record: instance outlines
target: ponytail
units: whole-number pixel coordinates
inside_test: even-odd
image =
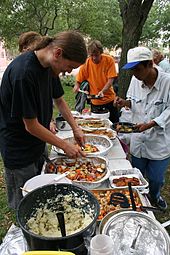
[[[53,42],[54,38],[52,37],[47,36],[43,36],[40,42],[41,43],[38,43],[35,49],[35,50],[39,50],[44,48],[51,44]]]

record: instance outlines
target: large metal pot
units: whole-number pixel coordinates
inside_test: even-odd
[[[34,190],[26,195],[21,201],[18,207],[17,212],[17,219],[20,226],[27,241],[30,250],[58,250],[71,251],[78,255],[83,254],[84,244],[84,237],[90,236],[94,234],[96,225],[96,221],[99,214],[99,205],[97,199],[87,190],[75,185],[69,184],[53,184],[51,185],[47,185]],[[81,197],[81,202],[80,206],[84,211],[88,213],[92,212],[92,220],[90,224],[82,230],[71,235],[64,237],[48,237],[42,236],[35,234],[28,229],[27,225],[27,221],[34,215],[37,210],[37,208],[41,208],[50,201],[49,207],[55,205],[55,200],[58,195],[63,196],[70,194],[74,194],[75,197]],[[78,205],[76,203],[73,207]]]
[[[157,220],[145,213],[138,212],[130,210],[122,210],[120,211],[111,213],[105,216],[101,223],[100,229],[100,233],[108,235],[112,238],[114,245],[114,254],[125,255],[133,254],[144,255],[142,254],[148,255],[152,254],[157,255],[166,255],[170,254],[170,238],[167,232]]]

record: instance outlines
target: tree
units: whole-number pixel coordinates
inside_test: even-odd
[[[122,21],[123,21],[122,40],[122,54],[120,64],[119,88],[119,92],[122,97],[126,97],[126,92],[130,82],[131,76],[128,71],[121,70],[121,67],[125,64],[126,60],[127,52],[130,48],[137,46],[140,39],[142,33],[142,29],[147,18],[150,10],[154,1],[155,0],[118,0],[121,13]]]
[[[0,31],[0,35],[5,41],[8,48],[15,47],[19,35],[23,32],[33,30],[38,32],[43,35],[53,35],[59,31],[71,29],[80,31],[86,36],[95,39],[101,40],[104,46],[110,47],[121,42],[121,36],[122,22],[119,13],[119,6],[117,0],[104,0],[100,1],[96,0],[84,0],[83,2],[80,0],[31,0],[4,0],[0,7],[0,20],[1,24]]]
[[[162,0],[155,0],[147,19],[145,24],[143,28],[142,37],[139,39],[149,47],[155,48],[159,47],[160,43],[160,38],[163,43],[163,46],[167,47],[170,43],[170,1],[168,0],[160,1]]]

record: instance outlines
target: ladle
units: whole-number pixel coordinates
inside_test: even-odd
[[[59,225],[61,232],[62,237],[65,237],[66,235],[65,222],[64,217],[64,213],[62,212],[58,212],[56,213],[59,224]]]

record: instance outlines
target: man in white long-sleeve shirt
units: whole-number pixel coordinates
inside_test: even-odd
[[[153,66],[152,53],[148,48],[142,47],[136,47],[128,51],[127,60],[128,63],[122,69],[130,69],[135,77],[131,81],[128,93],[128,101],[117,97],[116,103],[120,106],[125,106],[130,107],[133,113],[138,114],[139,120],[137,126],[140,132],[132,134],[130,145],[130,151],[132,155],[132,163],[133,167],[137,167],[141,171],[143,175],[147,177],[149,181],[149,186],[151,202],[163,210],[167,208],[166,201],[160,196],[160,191],[164,183],[164,178],[170,156],[170,135],[169,137],[170,129],[170,75],[166,73],[161,72]]]

